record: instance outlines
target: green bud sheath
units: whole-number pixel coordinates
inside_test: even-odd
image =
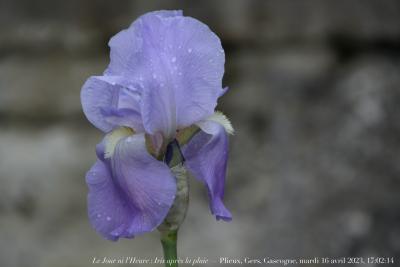
[[[175,140],[174,142],[170,143],[170,157],[168,164],[176,179],[177,190],[174,202],[162,224],[158,228],[161,234],[161,241],[163,248],[165,264],[166,267],[178,267],[177,258],[177,236],[178,230],[185,218],[189,201],[189,196],[188,175],[183,163],[183,157],[180,150],[179,145]]]

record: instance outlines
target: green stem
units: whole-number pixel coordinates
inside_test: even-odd
[[[161,241],[163,249],[164,254],[165,266],[168,267],[178,267],[177,256],[177,230],[170,230],[172,231],[161,232]]]

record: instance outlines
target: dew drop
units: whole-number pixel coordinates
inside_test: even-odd
[[[176,57],[173,57],[171,60],[171,62],[174,62],[172,63],[176,62]]]
[[[188,51],[188,53],[191,53],[192,52],[192,48],[189,48]]]

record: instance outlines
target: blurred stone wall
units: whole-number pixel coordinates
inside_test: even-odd
[[[216,222],[209,213],[204,188],[196,181],[191,181],[191,205],[187,219],[181,230],[179,248],[181,257],[207,257],[213,261],[221,257],[266,257],[297,258],[359,256],[400,256],[400,2],[395,0],[302,0],[248,1],[244,0],[202,1],[98,1],[2,0],[0,7],[0,266],[13,267],[39,266],[44,267],[91,266],[92,257],[111,256],[162,257],[157,233],[115,243],[102,240],[89,225],[86,213],[86,187],[83,177],[95,159],[94,147],[102,135],[85,120],[79,101],[80,88],[88,76],[101,73],[108,63],[107,41],[113,34],[126,27],[138,16],[148,11],[163,9],[183,9],[185,13],[207,23],[221,38],[227,54],[225,82],[231,88],[218,107],[230,117],[236,129],[236,135],[231,138],[231,151],[225,201],[235,217],[231,223]]]

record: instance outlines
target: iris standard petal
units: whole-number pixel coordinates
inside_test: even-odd
[[[139,61],[144,48],[143,39],[147,37],[142,33],[142,19],[149,17],[157,17],[161,18],[178,17],[182,16],[182,11],[177,10],[175,11],[158,11],[150,12],[141,16],[131,24],[129,28],[123,30],[111,38],[109,42],[110,49],[110,63],[105,73],[108,75],[123,75],[131,77],[132,74],[140,79],[140,73],[137,73],[136,65],[147,63]]]
[[[168,166],[152,157],[148,152],[146,148],[144,134],[136,134],[131,136],[121,139],[116,146],[111,161],[112,168],[115,181],[119,186],[128,200],[130,205],[135,211],[128,232],[135,235],[151,231],[159,225],[164,219],[173,203],[176,192],[176,181]]]
[[[117,109],[119,108],[105,108],[101,110],[101,112],[107,122],[114,126],[119,126],[123,127],[124,126],[129,127],[133,129],[138,132],[143,132],[143,126],[140,114],[136,111],[132,109],[123,108]]]
[[[221,219],[229,222],[232,218],[231,214],[222,202],[224,194],[225,179],[228,155],[228,137],[224,127],[220,124],[214,121],[205,121],[198,124],[202,131],[195,135],[186,146],[183,147],[183,152],[185,159],[185,163],[188,169],[194,176],[205,184],[207,188],[210,201],[210,207],[212,214],[214,214],[218,220]]]
[[[204,24],[190,17],[184,17],[178,12],[174,11],[151,12],[139,18],[126,30],[120,32],[110,40],[111,56],[111,63],[106,71],[106,75],[120,75],[143,81],[142,110],[141,109],[144,127],[148,133],[153,134],[160,132],[169,137],[174,135],[176,129],[186,127],[212,114],[216,105],[217,99],[222,92],[222,79],[224,71],[225,56],[219,38]]]
[[[114,183],[109,167],[105,161],[98,160],[92,167],[86,176],[86,181],[89,188],[88,201],[88,213],[90,221],[95,230],[107,239],[116,241],[121,237],[129,238],[133,237],[134,233],[128,231],[136,211],[128,204],[128,199],[123,197],[122,191]]]
[[[108,132],[118,126],[126,126],[138,129],[143,128],[139,105],[140,101],[140,91],[134,89],[122,86],[121,84],[128,86],[121,77],[115,76],[92,76],[84,84],[81,91],[81,99],[83,110],[88,120],[95,126],[104,132]]]

